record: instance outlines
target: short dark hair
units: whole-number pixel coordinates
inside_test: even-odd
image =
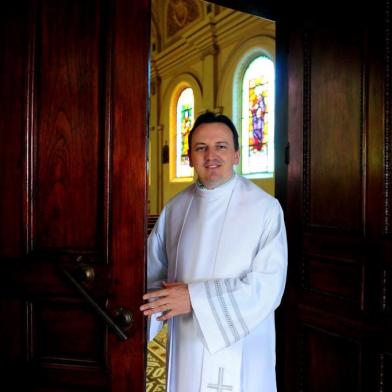
[[[235,126],[231,120],[226,116],[222,114],[216,114],[212,112],[208,111],[198,116],[198,117],[194,123],[192,128],[188,136],[188,141],[189,149],[191,149],[192,136],[197,127],[203,124],[208,123],[222,123],[229,127],[232,133],[235,151],[239,151],[239,146],[238,133]]]

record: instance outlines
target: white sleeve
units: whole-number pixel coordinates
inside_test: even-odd
[[[282,209],[276,199],[265,224],[265,229],[260,241],[260,245],[249,272],[245,275],[237,278],[217,279],[203,281],[188,284],[193,311],[193,315],[198,324],[209,352],[213,353],[238,341],[244,337],[267,318],[279,306],[283,293],[286,279],[287,265],[287,241]]]
[[[165,209],[164,209],[149,236],[147,243],[147,290],[150,291],[162,288],[162,280],[167,280],[167,265],[168,267],[165,244]],[[162,313],[157,313],[148,318],[147,327],[147,338],[148,342],[153,339],[163,326],[163,322],[156,320]]]
[[[165,240],[165,208],[161,214],[149,236],[147,242],[147,287],[148,291],[162,288],[162,280],[167,280],[167,269],[168,265],[166,253]]]

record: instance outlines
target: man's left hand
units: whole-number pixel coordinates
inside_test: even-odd
[[[162,312],[163,314],[156,320],[163,321],[179,315],[187,314],[191,312],[192,308],[187,284],[180,282],[169,283],[163,282],[164,289],[162,289],[146,293],[142,299],[151,301],[141,306],[140,309],[145,316],[150,316],[153,314]]]

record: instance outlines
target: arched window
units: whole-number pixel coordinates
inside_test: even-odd
[[[188,87],[180,92],[176,107],[176,178],[193,177],[193,169],[189,166],[188,149],[188,136],[194,121],[194,96],[192,88]]]
[[[275,75],[274,64],[272,60],[266,56],[262,55],[250,62],[244,74],[242,82],[242,130],[241,134],[242,158],[241,170],[243,174],[256,175],[264,175],[269,176],[274,174],[274,106],[275,94],[274,83]]]

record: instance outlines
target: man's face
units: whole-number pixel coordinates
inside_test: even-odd
[[[195,170],[201,183],[209,189],[215,188],[230,179],[233,173],[233,165],[239,164],[240,151],[235,151],[233,137],[233,135],[229,127],[222,123],[205,123],[196,128],[192,136],[192,143],[189,154],[190,164]]]

